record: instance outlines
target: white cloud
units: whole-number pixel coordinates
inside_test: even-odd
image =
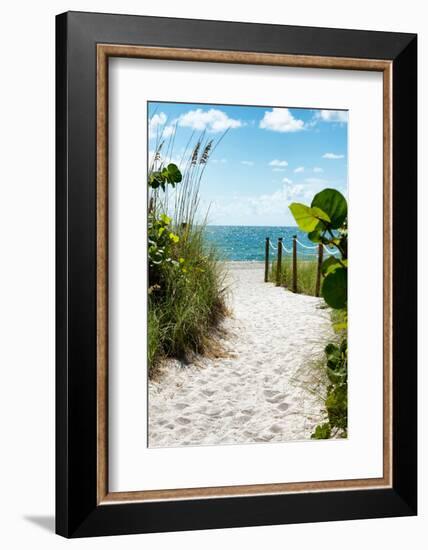
[[[149,124],[149,139],[151,139],[162,133],[162,126],[164,126],[167,120],[167,115],[162,112],[158,114],[157,113],[153,115],[150,119]]]
[[[344,155],[342,154],[329,153],[325,153],[322,158],[329,159],[340,159],[344,158]]]
[[[283,133],[288,132],[296,132],[304,129],[304,121],[294,118],[291,112],[286,108],[273,108],[272,111],[266,111],[263,118],[259,123],[259,127],[265,129]]]
[[[267,194],[242,196],[238,194],[232,197],[228,196],[220,196],[215,198],[210,204],[209,223],[221,224],[223,225],[232,223],[236,225],[268,225],[272,224],[279,225],[292,225],[294,222],[288,207],[291,202],[300,200],[304,200],[305,186],[301,184],[294,185],[288,184],[284,184],[271,193]]]
[[[304,186],[301,184],[294,184],[296,185],[289,186],[288,189],[288,195],[290,199],[293,199],[301,195],[304,190]]]
[[[320,178],[310,177],[305,179],[305,182],[311,184],[316,185],[328,183],[326,182],[328,181]]]
[[[294,169],[294,173],[300,173],[304,172],[304,167],[302,166],[300,166]]]
[[[209,223],[224,225],[232,224],[237,225],[295,225],[295,221],[290,212],[289,207],[290,202],[301,202],[309,204],[316,193],[325,187],[325,181],[315,178],[306,178],[310,181],[299,183],[293,183],[285,177],[273,192],[262,194],[246,195],[239,194],[218,196],[210,202]]]
[[[154,114],[150,119],[149,124],[149,140],[156,138],[160,140],[163,140],[171,136],[175,130],[176,122],[177,121],[173,121],[170,125],[165,125],[168,119],[166,114],[162,112]]]
[[[316,117],[318,119],[327,122],[331,122],[348,123],[348,111],[328,110],[321,110],[317,112]]]
[[[321,173],[325,171],[320,167],[317,167],[317,166],[313,168],[313,172],[316,173]]]
[[[266,214],[281,214],[284,216],[288,211],[288,207],[291,202],[301,195],[304,190],[304,185],[300,184],[291,185],[287,184],[280,189],[270,194],[265,194],[247,198],[246,200],[247,204],[254,208],[256,214],[262,216]]]
[[[241,161],[241,164],[248,166],[253,166],[254,164],[254,162],[252,161],[245,160]]]
[[[227,159],[226,158],[223,158],[219,159],[211,159],[210,162],[216,164],[223,164],[227,163]]]
[[[230,118],[226,113],[217,109],[204,110],[199,108],[181,115],[178,119],[178,125],[182,127],[189,127],[195,130],[201,131],[206,130],[211,133],[215,133],[222,132],[230,128],[237,128],[243,125],[241,121]]]
[[[164,127],[161,134],[163,139],[167,138],[172,135],[175,129],[175,126],[173,125],[166,125],[168,126],[164,126]]]
[[[269,166],[278,167],[284,167],[288,166],[288,162],[285,160],[280,160],[276,159],[269,162]]]

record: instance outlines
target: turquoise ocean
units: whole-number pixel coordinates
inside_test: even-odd
[[[270,259],[274,260],[277,254],[276,250],[279,236],[283,238],[283,244],[286,250],[283,250],[284,257],[291,256],[293,234],[296,235],[299,242],[297,249],[298,256],[307,259],[316,258],[318,252],[313,248],[314,244],[308,239],[306,234],[298,230],[298,227],[240,226],[218,226],[208,225],[205,230],[208,243],[212,244],[217,248],[220,258],[225,261],[264,261],[265,255],[265,240],[268,236],[273,246],[274,247],[270,247]],[[306,245],[311,248],[305,248]]]

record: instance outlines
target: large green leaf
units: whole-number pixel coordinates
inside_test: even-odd
[[[322,241],[322,237],[323,229],[319,229],[319,228],[309,233],[308,236],[309,240],[310,240],[315,243],[318,243]]]
[[[341,267],[328,274],[323,281],[322,290],[322,294],[327,304],[334,309],[341,309],[346,307],[347,303],[347,269]]]
[[[340,228],[347,216],[347,202],[343,195],[338,191],[334,189],[324,189],[324,190],[316,194],[312,200],[311,207],[317,207],[327,214],[331,222],[331,228],[334,229]]]
[[[181,182],[182,178],[182,175],[180,171],[176,165],[172,163],[170,163],[167,168],[168,172],[168,182],[171,183],[177,183]]]
[[[155,189],[159,187],[162,183],[163,182],[163,178],[160,172],[157,171],[152,173],[149,176],[148,182],[149,186]]]
[[[165,192],[166,183],[170,183],[172,187],[175,187],[175,184],[182,181],[182,175],[180,171],[176,165],[171,163],[166,167],[165,167],[160,171],[155,171],[150,174],[148,178],[148,185],[155,189],[161,187]]]
[[[321,269],[323,275],[325,276],[339,268],[343,268],[343,263],[337,258],[335,256],[331,256],[324,260]]]
[[[312,232],[320,226],[322,221],[329,223],[330,220],[327,214],[317,207],[309,207],[306,205],[299,203],[291,203],[289,207],[300,229],[303,231],[310,233]]]
[[[329,222],[330,222],[330,218],[328,214],[327,214],[320,208],[316,206],[312,206],[311,209],[312,215],[322,221]]]

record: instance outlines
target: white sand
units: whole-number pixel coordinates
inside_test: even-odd
[[[226,332],[221,344],[234,355],[226,358],[198,358],[195,363],[185,366],[174,360],[168,361],[158,381],[149,383],[149,447],[267,442],[309,439],[316,425],[326,417],[320,395],[324,390],[322,381],[317,393],[313,392],[321,373],[314,365],[332,334],[329,310],[321,308],[322,299],[295,294],[263,281],[263,267],[260,263],[227,263],[231,281],[232,316],[227,318],[222,325]]]

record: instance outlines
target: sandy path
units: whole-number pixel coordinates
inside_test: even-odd
[[[155,447],[283,441],[309,438],[315,425],[324,418],[322,400],[307,388],[314,386],[314,379],[319,377],[319,372],[313,367],[314,358],[320,355],[332,332],[329,311],[320,307],[322,299],[295,294],[263,281],[263,265],[236,262],[228,265],[231,280],[233,316],[224,320],[223,327],[228,333],[222,341],[223,346],[234,354],[230,357],[214,359],[206,358],[198,360],[198,364],[183,366],[177,361],[169,360],[159,381],[149,383],[149,447]]]

